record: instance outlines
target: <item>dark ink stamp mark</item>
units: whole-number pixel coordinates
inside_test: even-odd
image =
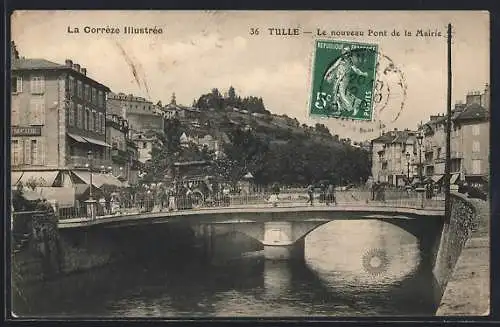
[[[364,270],[373,276],[378,276],[386,272],[388,268],[389,264],[389,259],[387,254],[384,250],[380,249],[371,249],[365,253],[362,259],[362,262]]]

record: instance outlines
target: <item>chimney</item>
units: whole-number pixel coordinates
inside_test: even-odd
[[[68,59],[65,60],[65,65],[68,67],[72,68],[73,66],[73,64],[72,60]]]
[[[74,64],[73,67],[74,70],[78,72],[80,72],[80,65],[78,64]]]
[[[86,75],[86,71],[87,72],[86,68],[81,68],[81,73],[84,75]]]

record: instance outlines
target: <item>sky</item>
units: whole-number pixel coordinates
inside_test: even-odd
[[[401,113],[396,122],[381,113],[380,118],[388,129],[415,129],[420,121],[427,121],[430,115],[446,112],[447,68],[446,25],[451,22],[453,29],[452,54],[452,102],[464,100],[468,91],[482,91],[490,79],[490,54],[489,13],[482,11],[440,11],[404,12],[390,11],[187,11],[16,11],[11,18],[12,39],[16,44],[21,56],[28,58],[42,58],[62,64],[68,58],[86,68],[88,76],[108,86],[112,91],[141,96],[155,102],[168,103],[174,91],[179,104],[191,105],[194,99],[216,87],[223,93],[232,85],[240,96],[261,96],[267,109],[276,114],[285,114],[307,124],[324,123],[333,134],[359,141],[377,137],[380,133],[378,122],[358,122],[309,117],[308,103],[310,99],[311,71],[315,39],[326,39],[317,35],[317,29],[329,31],[363,31],[365,36],[334,36],[327,39],[377,44],[380,52],[389,58],[401,73],[407,86],[406,98],[393,89],[397,95],[385,110],[395,112],[402,106]],[[296,36],[274,36],[269,34],[269,28],[295,28],[313,33]],[[124,26],[162,28],[163,34],[123,34]],[[120,28],[120,34],[93,34],[84,32],[84,26],[96,28]],[[417,29],[441,32],[441,36],[425,37],[415,36]],[[368,35],[368,30],[379,31],[387,30],[387,36]],[[250,28],[259,28],[259,35],[250,35]],[[359,128],[373,129],[373,133],[360,133]],[[394,29],[400,31],[401,36],[390,36]],[[412,31],[412,36],[404,36],[404,30]],[[69,33],[77,28],[81,33]]]

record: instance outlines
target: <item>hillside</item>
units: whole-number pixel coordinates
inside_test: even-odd
[[[215,88],[211,93],[203,95],[185,115],[178,119],[170,119],[166,121],[163,139],[152,152],[152,161],[147,171],[152,180],[161,179],[167,171],[171,171],[173,161],[209,160],[214,162],[212,173],[233,181],[237,180],[250,171],[258,184],[267,184],[276,182],[292,185],[302,185],[321,180],[328,180],[337,184],[348,183],[357,183],[367,178],[370,173],[369,153],[352,145],[349,139],[341,139],[336,135],[331,135],[330,131],[322,123],[314,126],[301,125],[298,120],[287,116],[271,114],[265,107],[262,99],[256,97],[240,98],[235,95],[222,97]],[[197,141],[208,136],[217,141],[219,151],[211,150]],[[183,142],[179,139],[185,134]]]

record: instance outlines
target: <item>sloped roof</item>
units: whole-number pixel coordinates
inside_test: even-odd
[[[104,88],[109,92],[111,90],[107,86],[93,79],[85,74],[78,72],[70,67],[52,62],[48,60],[40,58],[22,58],[20,59],[15,59],[11,61],[11,70],[15,71],[18,70],[48,70],[53,69],[64,70],[68,70],[79,75],[100,85]]]
[[[383,143],[387,144],[396,143],[407,143],[410,138],[412,137],[411,133],[416,133],[412,131],[402,130],[404,131],[390,131],[384,134],[373,140],[372,139],[372,143]]]
[[[475,103],[473,103],[467,106],[466,106],[464,110],[460,113],[459,113],[455,119],[455,120],[459,121],[472,120],[483,120],[488,118],[488,113],[487,109],[486,109],[480,105]]]
[[[52,69],[65,68],[67,67],[47,60],[45,59],[40,59],[36,58],[32,59],[26,59],[22,58],[24,59],[16,59],[11,62],[11,67],[13,70],[28,69]]]

